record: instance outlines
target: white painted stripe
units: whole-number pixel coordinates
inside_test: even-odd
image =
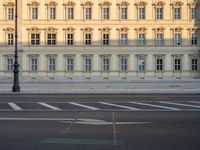
[[[82,104],[81,104],[74,102],[68,102],[68,103],[73,105],[78,106],[89,109],[94,110],[101,110],[98,108],[94,107]]]
[[[129,103],[141,105],[154,107],[167,109],[172,110],[182,110],[177,108],[171,107],[169,107],[160,105],[150,104],[138,102],[131,102]]]
[[[15,110],[23,110],[23,109],[14,103],[8,103],[9,107],[10,106]]]
[[[177,103],[171,102],[167,102],[161,101],[163,102],[159,102],[162,103],[174,105],[181,106],[191,107],[200,108],[200,106],[193,105],[187,104]]]
[[[101,104],[112,106],[123,108],[133,110],[140,110],[140,109],[127,106],[115,104],[111,103],[103,102],[98,102]]]
[[[198,101],[192,101],[190,102],[200,104],[200,102]]]
[[[37,103],[45,107],[49,108],[53,110],[62,110],[59,108],[54,106],[41,102]]]

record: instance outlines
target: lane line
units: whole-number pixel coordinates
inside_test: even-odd
[[[200,104],[200,102],[198,101],[192,101],[190,102]]]
[[[161,101],[163,102],[159,102],[162,103],[174,105],[181,106],[191,107],[200,108],[200,106],[193,105],[187,104],[177,103],[171,102],[167,102]]]
[[[49,108],[53,110],[58,110],[56,111],[62,110],[60,108],[47,104],[43,102],[39,102],[37,103],[45,107]]]
[[[141,110],[138,108],[136,108],[122,105],[115,104],[111,103],[103,102],[98,102],[98,103],[106,105],[118,107],[132,110]]]
[[[154,107],[167,109],[174,110],[182,110],[177,108],[171,107],[169,107],[160,105],[150,104],[138,102],[131,102],[129,103],[141,105]]]
[[[98,108],[94,107],[82,104],[81,104],[74,102],[68,102],[68,103],[73,105],[78,106],[89,109],[94,110],[101,110]]]
[[[11,102],[7,104],[15,110],[20,111],[18,110],[23,110],[23,109],[14,103],[11,103]]]

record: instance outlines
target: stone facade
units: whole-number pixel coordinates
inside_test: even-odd
[[[79,80],[110,80],[114,79],[118,80],[127,79],[157,79],[196,78],[200,78],[200,33],[199,29],[200,19],[200,6],[198,1],[192,0],[93,0],[19,0],[18,4],[19,12],[18,25],[19,43],[18,48],[19,52],[20,72],[20,80]],[[0,7],[0,79],[11,80],[13,75],[12,66],[14,59],[14,0],[0,0]]]

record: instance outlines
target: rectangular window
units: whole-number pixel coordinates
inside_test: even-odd
[[[38,18],[38,8],[37,7],[33,7],[32,10],[32,18],[33,20],[37,20]]]
[[[197,45],[197,41],[198,43],[197,39],[198,41],[197,34],[198,33],[192,33],[191,36],[191,44],[193,45]]]
[[[13,58],[7,58],[7,71],[13,71],[13,66],[14,62]]]
[[[192,58],[194,59],[191,59],[191,70],[193,71],[197,71],[198,69],[198,60],[196,58]]]
[[[125,8],[121,8],[121,19],[127,19],[128,17],[128,13],[127,15],[128,11],[128,8],[127,7]]]
[[[14,34],[13,33],[9,33],[8,36],[8,45],[13,45],[14,43]]]
[[[40,34],[31,34],[31,45],[40,45]]]
[[[102,40],[103,44],[104,45],[109,45],[109,34],[105,33],[107,34],[103,34],[103,42]]]
[[[157,33],[156,38],[156,45],[163,45],[164,43],[164,34],[162,33]]]
[[[120,38],[120,45],[127,45],[128,43],[128,37],[127,33],[121,33]]]
[[[68,8],[67,11],[68,9],[67,14],[68,12],[67,16],[69,17],[66,17],[70,20],[73,20],[74,18],[74,8]]]
[[[141,45],[145,45],[146,43],[146,38],[144,33],[139,33],[138,36],[138,44]]]
[[[51,72],[55,71],[56,69],[56,65],[55,58],[49,58],[49,66],[48,70]]]
[[[179,58],[175,58],[174,61],[174,70],[176,71],[180,71],[181,69],[181,59]]]
[[[85,19],[89,20],[92,19],[92,8],[91,7],[89,8],[85,8]]]
[[[37,71],[38,67],[38,62],[37,58],[31,58],[31,71],[33,72]]]
[[[197,8],[191,8],[191,19],[197,19]]]
[[[139,8],[139,15],[138,13],[139,17],[137,18],[141,19],[145,19],[145,8]]]
[[[8,8],[8,20],[14,20],[14,8]]]
[[[125,57],[121,57],[120,60],[120,71],[127,71],[128,69],[128,59]]]
[[[157,58],[156,61],[156,70],[158,71],[162,71],[163,69],[163,59],[161,58]]]
[[[163,8],[156,8],[156,19],[160,20],[163,19]]]
[[[138,71],[145,71],[145,60],[143,59],[138,59]]]
[[[56,8],[54,7],[49,8],[50,10],[50,19],[54,20],[55,18],[56,20]]]
[[[181,8],[174,8],[174,19],[179,20],[177,19],[181,19]]]
[[[71,33],[67,34],[67,45],[73,45],[73,35],[74,34]]]
[[[85,45],[91,45],[91,39],[92,35],[90,34],[85,34]]]
[[[102,58],[102,71],[109,71],[109,60],[110,62],[109,58]]]
[[[72,58],[67,58],[67,71],[72,72],[74,69],[74,59]]]
[[[92,62],[91,58],[85,58],[84,69],[84,71],[91,71],[92,67]]]
[[[103,8],[103,19],[107,20],[107,18],[108,20],[110,16],[109,13],[109,8]]]
[[[56,45],[56,34],[47,34],[47,45]]]
[[[181,33],[175,33],[174,36],[174,45],[181,45],[182,44],[182,40]]]

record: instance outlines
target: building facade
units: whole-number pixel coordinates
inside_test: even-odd
[[[200,2],[193,0],[18,0],[19,13],[18,22],[18,47],[19,53],[20,75],[20,80],[59,80],[63,81],[74,80],[120,80],[143,79],[161,79],[200,78]],[[11,80],[13,76],[14,50],[15,26],[14,22],[15,16],[15,5],[14,0],[0,0],[0,79],[5,80]]]

